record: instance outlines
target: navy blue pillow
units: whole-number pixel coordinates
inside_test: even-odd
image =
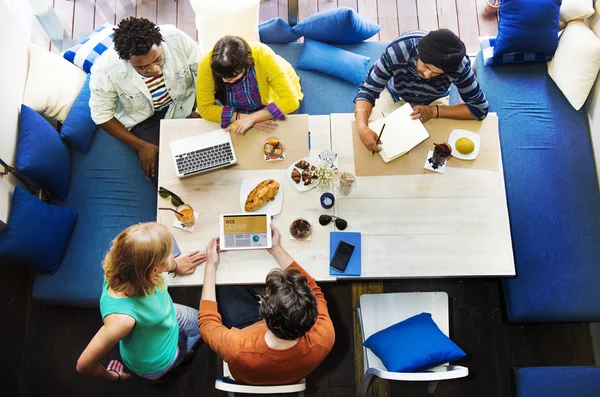
[[[42,272],[54,272],[60,264],[77,219],[77,213],[74,209],[49,205],[30,194],[27,190],[17,186],[14,192],[7,226],[0,233],[0,264],[23,265]]]
[[[71,163],[69,147],[61,140],[57,131],[41,116],[26,105],[22,105],[19,120],[19,129],[16,153],[15,167],[20,173],[34,181],[59,199],[64,201],[67,197],[70,184],[70,169]]]
[[[559,12],[562,0],[502,0],[499,11],[499,22],[497,38],[494,49],[494,56],[512,53],[533,53],[554,54],[558,44]]]
[[[291,29],[297,34],[312,39],[332,44],[354,44],[359,43],[377,34],[382,29],[379,25],[363,18],[352,9],[343,7],[329,10],[317,13],[303,20]]]
[[[301,54],[296,65],[296,69],[315,71],[334,76],[347,81],[357,86],[361,84],[365,77],[367,72],[367,68],[370,58],[360,55],[323,43],[314,40],[306,39],[305,40]]]
[[[294,32],[288,22],[279,17],[264,22],[258,25],[259,30],[260,42],[267,44],[285,44],[296,41],[300,36]]]
[[[422,313],[391,326],[372,335],[363,343],[383,362],[388,371],[397,372],[415,372],[434,367],[444,363],[465,358],[466,354],[439,329],[433,320],[430,313]]]
[[[88,74],[79,94],[68,113],[60,133],[61,138],[68,142],[80,151],[85,154],[89,152],[94,134],[98,127],[91,118],[91,110],[89,105],[90,95],[89,81],[91,76]]]

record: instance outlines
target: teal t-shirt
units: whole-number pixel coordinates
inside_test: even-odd
[[[171,298],[167,290],[167,282],[165,278],[165,285],[163,289],[157,287],[153,293],[146,296],[140,296],[116,298],[108,295],[108,285],[105,280],[100,301],[101,314],[103,319],[108,315],[113,313],[129,315],[135,319],[136,323],[132,330],[120,343],[120,352],[125,364],[133,371],[139,374],[150,374],[161,371],[167,368],[175,358],[177,349],[179,329],[174,306]]]

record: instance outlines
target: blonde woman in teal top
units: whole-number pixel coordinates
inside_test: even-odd
[[[198,265],[205,261],[206,255],[198,251],[175,259],[172,254],[172,235],[166,227],[157,223],[143,223],[129,227],[117,236],[103,263],[105,278],[100,304],[100,309],[104,324],[82,353],[77,363],[77,371],[113,382],[126,379],[131,375],[124,370],[124,366],[119,360],[111,360],[106,369],[99,361],[119,342],[121,356],[126,366],[139,376],[149,379],[159,378],[192,354],[192,346],[200,339],[197,309],[173,303],[167,289],[167,279],[161,274],[165,272],[181,275],[193,273]]]

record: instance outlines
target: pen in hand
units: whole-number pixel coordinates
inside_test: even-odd
[[[376,144],[379,144],[380,140],[381,137],[385,128],[386,124],[384,123],[380,132],[378,138],[376,142]],[[376,151],[372,150],[372,157],[374,156],[375,152]],[[382,111],[382,115],[385,119],[385,116],[383,112]]]

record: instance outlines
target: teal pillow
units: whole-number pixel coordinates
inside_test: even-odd
[[[258,25],[260,40],[261,42],[267,44],[285,44],[296,41],[300,37],[298,34],[294,33],[291,27],[286,20],[279,17],[268,20]]]
[[[389,372],[415,372],[434,367],[444,363],[458,360],[467,357],[465,353],[440,330],[433,320],[430,313],[422,313],[393,325],[370,336],[364,343],[383,363]]]
[[[297,34],[304,37],[332,44],[354,44],[359,43],[375,35],[381,30],[380,26],[362,17],[351,8],[343,7],[320,12],[309,17],[299,22],[299,23],[291,29]]]
[[[60,132],[61,138],[68,142],[78,150],[86,155],[89,152],[94,134],[98,127],[91,118],[91,110],[89,105],[90,95],[89,81],[91,75],[88,74],[79,94],[72,106],[64,122]]]
[[[18,185],[13,194],[10,213],[7,225],[0,233],[0,264],[23,265],[42,272],[54,272],[60,264],[77,219],[77,213],[74,209],[46,204]]]
[[[26,105],[22,105],[19,120],[15,167],[20,173],[38,184],[62,201],[66,200],[70,185],[70,171],[71,163],[69,146],[61,140],[58,132],[41,116]]]
[[[301,54],[296,65],[296,69],[315,71],[334,76],[340,78],[349,82],[356,86],[360,85],[365,78],[370,58],[360,55],[323,43],[314,40],[306,39],[305,40]]]

